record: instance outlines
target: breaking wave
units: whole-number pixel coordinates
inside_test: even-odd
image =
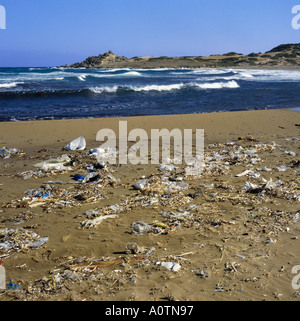
[[[21,84],[23,83],[11,82],[13,83],[6,83],[0,84],[0,88],[12,88],[16,87]]]
[[[165,85],[156,85],[134,86],[117,86],[117,85],[109,87],[110,86],[96,87],[89,88],[91,92],[99,94],[105,92],[110,93],[114,93],[120,90],[128,90],[132,91],[139,92],[160,91],[158,92],[186,89],[196,88],[205,89],[211,89],[234,88],[238,88],[240,87],[236,81],[230,81],[228,82],[201,83],[185,83],[187,84],[182,83]]]

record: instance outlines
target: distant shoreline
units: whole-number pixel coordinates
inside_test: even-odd
[[[229,68],[252,69],[271,69],[300,70],[300,44],[282,44],[264,53],[251,53],[247,55],[234,52],[226,53],[222,55],[219,54],[207,56],[188,56],[176,57],[162,56],[158,57],[150,56],[128,58],[123,56],[119,56],[110,51],[104,53],[97,56],[90,56],[83,61],[68,65],[63,65],[59,67],[74,68],[124,68],[143,69],[166,68],[188,68],[192,69],[201,68]]]

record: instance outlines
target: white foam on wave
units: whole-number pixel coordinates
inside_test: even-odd
[[[249,80],[254,81],[268,81],[272,82],[289,81],[300,81],[300,71],[296,70],[281,70],[249,69],[239,69],[241,70],[236,70],[237,74],[237,76],[241,76],[244,78],[249,78]]]
[[[233,70],[221,69],[208,69],[204,68],[206,69],[194,69],[189,72],[186,73],[199,74],[225,74],[230,72]]]
[[[76,77],[81,81],[85,81],[86,75],[83,74],[78,76]]]
[[[246,72],[240,72],[239,75],[245,78],[253,78],[255,77],[251,74]]]
[[[23,84],[21,83],[13,82],[11,83],[4,83],[0,84],[0,88],[12,88],[16,87],[20,84]]]
[[[123,74],[120,75],[122,76],[141,76],[141,73],[140,73],[136,71],[129,71],[131,72],[127,72]]]
[[[210,83],[196,84],[194,85],[202,89],[214,89],[231,88],[238,88],[240,87],[236,81],[232,80],[231,81],[225,82],[216,82]]]
[[[182,83],[178,84],[162,85],[148,85],[140,87],[136,86],[130,86],[129,88],[133,90],[138,92],[143,91],[166,91],[182,89],[185,85]]]
[[[102,71],[104,72],[97,73],[93,73],[89,74],[89,76],[98,78],[107,77],[126,77],[130,76],[130,77],[134,76],[134,77],[138,76],[142,76],[142,74],[136,71],[131,71],[119,74],[115,72],[111,71]],[[111,72],[112,72],[112,74],[108,74]]]
[[[160,91],[158,92],[166,91],[179,90],[184,88],[188,88],[211,89],[234,88],[238,88],[240,87],[237,82],[233,81],[227,82],[204,83],[201,84],[199,83],[189,83],[185,84],[183,83],[164,85],[156,85],[156,84],[141,86],[113,86],[93,87],[89,90],[95,93],[105,93],[103,92],[111,93],[115,93],[119,89],[131,90],[136,92],[151,91]]]
[[[116,86],[110,86],[112,87],[107,86],[99,87],[95,87],[89,88],[90,91],[94,93],[98,94],[106,92],[109,93],[113,93],[117,91],[119,87],[120,86],[114,85]]]

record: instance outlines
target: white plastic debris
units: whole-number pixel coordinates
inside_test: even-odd
[[[246,182],[242,189],[247,190],[254,190],[259,188],[261,186],[256,184],[255,184],[247,182]]]
[[[292,151],[285,151],[284,153],[285,155],[296,156],[296,153]]]
[[[104,221],[104,220],[109,219],[117,218],[119,216],[116,214],[112,214],[110,215],[106,215],[97,217],[93,219],[89,219],[84,221],[81,223],[83,228],[87,228],[96,227]]]
[[[251,172],[250,177],[255,178],[259,178],[260,177],[260,173],[252,173]]]
[[[270,190],[276,187],[278,185],[274,182],[273,181],[271,177],[270,180],[266,182],[265,189],[269,189]]]
[[[264,168],[257,168],[258,171],[263,171],[270,172],[271,170],[271,169],[267,167],[262,167]]]
[[[189,213],[188,211],[184,211],[183,213],[164,212],[161,212],[161,215],[166,218],[175,219],[182,219],[184,220],[188,218],[193,218],[194,215]]]
[[[143,190],[149,186],[149,180],[147,179],[142,179],[140,180],[139,180],[134,184],[134,188],[138,190]]]
[[[96,158],[99,164],[100,163],[104,164],[107,162],[114,162],[118,154],[118,153],[114,148],[108,147],[104,148],[100,147],[98,148],[94,148],[90,150],[89,151],[87,154],[96,157]]]
[[[30,246],[32,248],[36,248],[46,243],[49,239],[49,237],[44,237],[40,238],[40,239],[36,241],[31,243]]]
[[[100,181],[101,179],[101,175],[98,173],[89,173],[89,174],[85,176],[81,182],[83,184],[84,184],[91,181],[96,182],[96,183]]]
[[[299,141],[299,138],[295,137],[291,138],[287,138],[286,141]]]
[[[246,175],[251,174],[254,172],[251,170],[245,170],[245,171],[239,174],[235,175],[237,177],[245,176]]]
[[[278,171],[283,172],[289,169],[291,167],[287,167],[287,166],[283,164],[284,165],[282,165],[278,167],[277,168]]]
[[[176,272],[180,270],[181,266],[179,263],[175,262],[156,262],[156,265],[165,267],[166,268],[171,271]]]
[[[131,232],[132,234],[136,234],[140,235],[151,232],[152,231],[152,227],[143,221],[141,220],[142,221],[134,222],[131,225]]]
[[[185,190],[188,190],[188,186],[189,186],[186,182],[180,181],[178,182],[167,182],[168,187],[167,191],[172,193],[173,192]]]
[[[9,241],[5,241],[5,242],[0,243],[0,249],[3,250],[8,250],[12,248],[13,248],[13,243]]]
[[[177,167],[171,164],[161,164],[159,168],[160,171],[176,171]]]
[[[77,149],[78,150],[84,150],[86,147],[86,141],[84,137],[80,136],[66,145],[63,149],[68,150],[69,150],[73,151]]]
[[[244,154],[247,155],[251,155],[256,154],[257,151],[254,149],[251,149],[244,151]]]
[[[67,167],[64,165],[72,160],[65,154],[62,155],[55,159],[51,159],[38,163],[32,166],[39,168],[41,170],[46,171],[54,169],[55,170],[61,170],[59,171],[66,170],[71,170],[71,167]]]

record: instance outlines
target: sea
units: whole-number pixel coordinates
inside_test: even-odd
[[[167,68],[151,69],[97,69],[45,67],[46,68],[0,68],[0,121],[20,121],[50,119],[65,119],[107,117],[204,113],[231,111],[271,109],[279,109],[283,108],[299,110],[300,104],[300,71],[290,70],[217,69],[171,69]]]

